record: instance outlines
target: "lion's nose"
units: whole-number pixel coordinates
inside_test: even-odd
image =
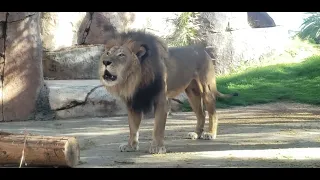
[[[111,64],[113,62],[105,60],[104,59],[103,63],[106,67],[107,66]]]

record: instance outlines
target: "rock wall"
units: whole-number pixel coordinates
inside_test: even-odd
[[[1,76],[1,107],[1,112],[0,121],[15,121],[20,120],[33,119],[35,115],[36,103],[39,97],[40,91],[43,86],[42,57],[42,45],[40,35],[40,30],[39,23],[40,13],[36,12],[1,12],[0,15],[1,34],[0,38]]]

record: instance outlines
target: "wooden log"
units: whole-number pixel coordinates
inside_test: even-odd
[[[0,164],[5,165],[13,165],[17,164],[19,167],[21,159],[23,150],[24,150],[24,161],[23,165],[32,166],[40,166],[73,167],[77,165],[79,161],[80,157],[80,150],[78,142],[75,137],[62,137],[46,136],[17,134],[13,134],[4,132],[0,132]]]

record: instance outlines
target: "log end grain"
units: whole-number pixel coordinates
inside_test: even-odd
[[[76,167],[74,166],[78,165],[80,158],[80,149],[79,144],[76,138],[72,137],[71,139],[70,137],[65,145],[65,158],[67,166],[72,167]]]

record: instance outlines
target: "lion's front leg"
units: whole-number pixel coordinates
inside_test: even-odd
[[[153,134],[153,138],[149,151],[152,154],[162,154],[166,153],[166,149],[164,143],[164,138],[165,128],[167,116],[167,102],[164,93],[161,93],[161,94],[155,103],[155,118]]]
[[[120,151],[123,152],[130,152],[139,150],[139,128],[141,121],[142,117],[142,113],[138,112],[134,112],[133,109],[129,108],[128,109],[128,119],[130,132],[130,136],[128,142],[129,143],[121,144],[119,147]]]

